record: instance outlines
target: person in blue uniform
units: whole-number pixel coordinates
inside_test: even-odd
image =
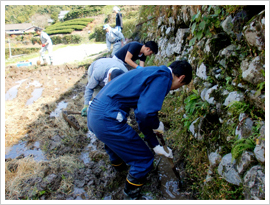
[[[153,41],[149,41],[144,44],[134,41],[127,44],[120,49],[114,54],[113,58],[117,59],[124,64],[127,68],[129,70],[136,68],[139,68],[144,67],[146,58],[146,56],[149,56],[155,53],[156,55],[158,52],[158,47],[157,43]],[[134,61],[138,60],[139,58],[139,65]]]
[[[119,76],[104,87],[93,100],[88,110],[87,119],[87,123],[89,130],[93,132],[99,140],[105,144],[105,149],[109,156],[113,167],[124,168],[127,163],[130,167],[126,180],[124,191],[125,199],[138,199],[140,196],[140,191],[146,179],[146,177],[153,167],[154,156],[152,150],[157,154],[173,158],[171,148],[168,153],[160,146],[155,133],[164,131],[164,126],[158,117],[158,112],[161,108],[165,97],[170,90],[174,90],[184,85],[189,84],[192,78],[192,66],[186,61],[175,61],[169,67],[165,66],[150,66],[143,69],[134,69]],[[144,140],[140,138],[138,134],[127,122],[128,115],[131,108],[133,109],[139,126],[140,131],[144,134]]]

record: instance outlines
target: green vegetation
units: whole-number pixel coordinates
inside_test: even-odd
[[[19,55],[23,53],[23,55],[25,55],[35,53],[39,51],[41,49],[39,48],[11,48],[11,54],[14,56]],[[6,48],[5,51],[5,59],[9,58],[10,53],[9,52],[9,48]]]
[[[64,19],[65,21],[68,20],[72,19],[83,18],[89,16],[95,16],[101,14],[102,8],[105,6],[97,5],[78,5],[78,6],[67,14]]]
[[[47,27],[46,26],[45,32],[50,35],[57,34],[69,34],[75,30],[77,30],[79,31],[86,27],[88,24],[89,23],[93,22],[94,19],[92,18],[83,18],[85,19],[80,19],[68,20],[64,22],[60,22]]]
[[[231,151],[233,159],[236,159],[241,156],[241,155],[244,151],[249,150],[251,151],[254,150],[255,146],[255,144],[253,140],[249,139],[240,139],[238,140],[234,143]]]
[[[205,16],[206,15],[203,16],[201,11],[200,11],[192,17],[192,21],[193,23],[191,27],[191,33],[192,33],[194,37],[190,40],[189,45],[191,46],[195,44],[195,42],[199,40],[204,36],[208,38],[211,38],[214,33],[215,35],[217,27],[218,28],[220,28],[220,22],[221,24],[220,17],[221,12],[222,14],[225,12],[220,9],[216,9],[215,11],[214,9],[214,14],[209,15]],[[209,6],[208,10],[209,14],[213,6]]]
[[[22,23],[31,23],[31,18],[36,15],[42,16],[47,15],[55,21],[54,23],[57,23],[58,19],[58,15],[60,11],[66,10],[70,11],[64,20],[76,19],[77,18],[82,18],[99,15],[102,14],[102,8],[105,6],[99,5],[6,5],[5,8],[5,23],[9,24]],[[32,19],[36,21],[38,20],[36,19]]]

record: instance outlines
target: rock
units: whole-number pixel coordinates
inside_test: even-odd
[[[242,155],[238,161],[236,167],[239,174],[242,175],[247,169],[248,168],[253,164],[256,162],[255,157],[253,153],[249,151],[246,151],[242,153]]]
[[[254,153],[256,157],[256,158],[259,162],[264,163],[265,161],[265,146],[263,145],[256,145],[256,147],[254,149]]]
[[[260,136],[258,140],[258,144],[257,142],[256,146],[254,150],[254,153],[256,157],[256,158],[259,162],[264,163],[265,161],[265,125],[263,125],[260,130]]]
[[[245,98],[244,97],[243,93],[239,93],[236,91],[230,93],[229,94],[225,100],[223,104],[224,106],[228,106],[231,102],[237,101],[241,101]]]
[[[240,186],[238,185],[242,184],[242,180],[235,168],[236,160],[232,161],[232,154],[230,153],[226,155],[222,158],[222,159],[218,167],[218,171],[219,175],[220,175],[228,182]]]
[[[264,47],[265,39],[264,41],[265,35],[265,11],[262,11],[254,20],[250,22],[248,26],[246,26],[243,28],[244,32],[244,36],[247,42],[252,46],[253,46],[257,47],[260,51],[264,49]]]
[[[218,154],[218,150],[215,152],[211,152],[209,156],[208,156],[210,164],[210,168],[214,168],[218,166],[221,160],[221,156]]]
[[[198,118],[193,122],[192,123],[189,128],[190,131],[196,139],[201,140],[203,139],[203,137],[200,132],[203,119],[204,118],[200,117]]]
[[[258,108],[264,110],[265,108],[265,95],[263,94],[257,94],[257,91],[253,90],[245,92],[247,93],[248,99],[250,103],[255,105]]]
[[[216,104],[216,102],[214,98],[215,97],[210,97],[210,96],[213,91],[218,89],[218,85],[216,85],[206,91],[205,93],[205,97],[204,97],[206,101],[210,104]]]
[[[245,138],[245,139],[251,136],[252,132],[253,121],[250,118],[249,119],[245,113],[241,113],[239,116],[239,124],[236,128],[235,135],[237,136],[238,134],[238,139],[240,139]]]
[[[186,35],[190,34],[189,33],[189,29],[183,29],[179,28],[177,31],[175,39],[175,43],[173,49],[174,52],[178,54],[181,54],[182,50],[183,46],[184,48],[185,39]]]
[[[247,173],[244,178],[243,184],[244,188],[243,194],[245,195],[245,199],[248,200],[264,200],[265,198],[265,175],[263,172],[263,168],[259,165],[252,167]]]
[[[229,34],[233,34],[233,30],[232,17],[230,14],[221,24],[221,26],[226,33]]]
[[[242,76],[245,81],[252,83],[252,84],[258,86],[256,85],[265,81],[265,77],[263,76],[264,66],[261,62],[261,58],[258,56],[254,58],[253,58],[251,62],[250,63],[246,60],[244,60],[241,64]]]
[[[204,63],[202,63],[199,67],[198,69],[197,67],[196,76],[197,76],[204,80],[207,80],[207,76],[208,78],[207,73],[207,69]]]

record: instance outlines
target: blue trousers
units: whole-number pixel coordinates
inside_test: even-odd
[[[129,173],[134,177],[138,179],[144,178],[150,172],[153,167],[154,156],[150,149],[134,130],[127,123],[127,113],[117,107],[117,103],[115,103],[97,99],[98,98],[94,98],[88,110],[87,119],[87,123],[89,130],[93,132],[99,140],[101,140],[105,145],[106,151],[108,154],[112,163],[122,161],[131,166],[130,167]]]

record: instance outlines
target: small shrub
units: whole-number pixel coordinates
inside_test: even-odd
[[[37,43],[40,44],[41,44],[41,41],[39,37],[33,37],[32,36],[31,41],[33,45]]]
[[[237,159],[244,151],[249,150],[254,150],[255,146],[255,143],[250,139],[240,139],[236,141],[233,146],[231,151],[233,159]]]
[[[61,36],[51,36],[51,39],[54,45],[59,44],[63,43],[62,42],[62,40]]]
[[[47,33],[48,35],[57,34],[69,34],[73,32],[75,30],[73,29],[67,29],[63,30],[58,30],[48,31]]]

